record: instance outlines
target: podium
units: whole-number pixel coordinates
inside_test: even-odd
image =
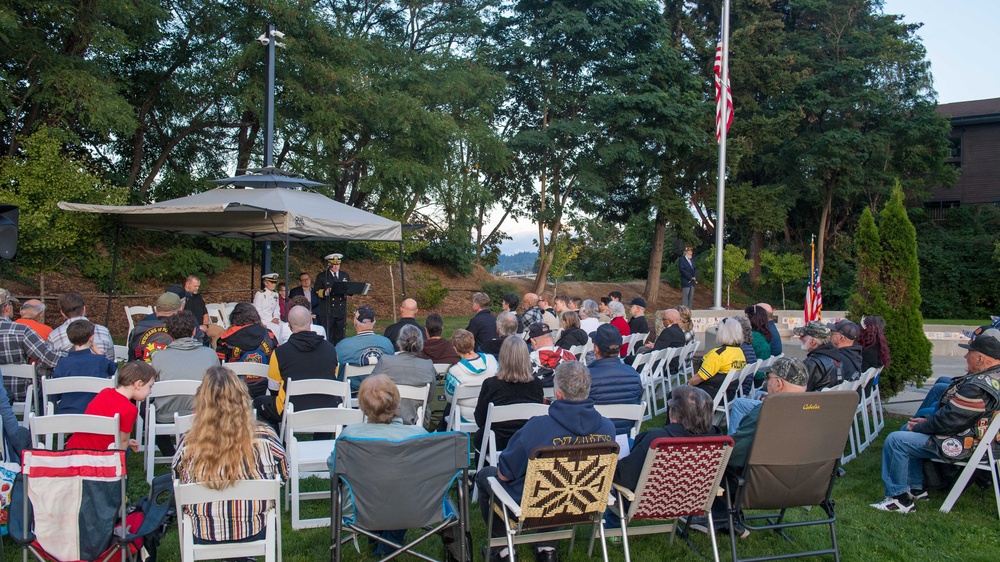
[[[342,282],[332,283],[329,287],[329,294],[336,296],[344,296],[367,295],[370,288],[370,283],[360,282],[346,281],[348,282]]]

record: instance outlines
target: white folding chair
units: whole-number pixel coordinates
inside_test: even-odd
[[[734,383],[743,369],[731,369],[725,376],[717,393],[713,399],[713,424],[717,425],[724,419],[728,428],[730,420],[729,415],[730,401],[728,395],[728,390]]]
[[[153,306],[125,306],[124,308],[129,327],[126,338],[126,342],[130,341],[133,332],[135,327],[135,322],[134,317],[139,316],[144,317],[153,314]]]
[[[128,361],[129,355],[127,346],[123,345],[114,345],[115,362],[120,364]]]
[[[10,378],[18,378],[27,380],[29,385],[25,395],[24,400],[18,401],[13,395],[9,398],[14,401],[12,405],[15,414],[22,414],[22,419],[26,419],[27,413],[32,412],[38,414],[42,413],[35,403],[36,399],[35,392],[39,388],[35,365],[29,364],[5,364],[0,367],[1,374],[5,379]]]
[[[551,336],[553,340],[553,342],[558,341],[562,334],[563,329],[559,328],[558,328],[551,331]]]
[[[496,442],[496,435],[492,427],[495,424],[512,421],[525,421],[537,416],[547,415],[549,404],[524,403],[498,406],[490,402],[487,412],[480,454],[477,466],[477,471],[482,469],[486,461],[495,466],[502,450],[498,450]]]
[[[452,364],[446,363],[434,363],[434,367],[436,375],[446,375]]]
[[[948,462],[955,465],[964,466],[939,510],[944,513],[949,513],[977,470],[983,470],[991,473],[993,488],[997,506],[998,516],[1000,516],[1000,461],[995,457],[992,444],[996,441],[1000,429],[1000,415],[995,415],[984,433],[982,438],[970,457],[966,461],[958,462]],[[939,462],[946,462],[938,459],[933,459]]]
[[[29,412],[28,420],[33,448],[52,450],[57,450],[53,445],[55,440],[58,444],[58,450],[62,449],[65,434],[87,433],[110,436],[113,441],[108,449],[118,449],[120,445],[120,426],[118,413],[111,417],[82,414],[68,414],[37,416]]]
[[[680,365],[683,375],[689,379],[694,375],[693,360],[701,344],[700,340],[694,339],[694,340],[682,348],[682,352],[681,356]]]
[[[629,432],[629,437],[634,439],[640,430],[646,408],[645,402],[638,404],[605,404],[595,405],[595,408],[602,416],[611,420],[628,420],[634,422]]]
[[[885,424],[883,405],[880,391],[879,376],[883,368],[879,367],[874,375],[872,388],[866,392],[864,400],[869,407],[871,413],[873,433],[877,435],[884,428]]]
[[[233,311],[238,303],[234,302],[230,302],[228,303],[222,303],[223,308],[222,310],[224,319],[228,326],[230,325],[229,320]]]
[[[449,400],[451,407],[447,425],[448,431],[461,431],[469,433],[473,433],[478,430],[478,426],[474,420],[463,419],[459,405],[460,401],[465,400],[478,398],[481,390],[481,385],[458,385]]]
[[[186,433],[190,431],[193,425],[195,414],[185,415],[183,416],[176,412],[174,414],[174,433],[176,441],[179,443],[181,439]]]
[[[182,484],[175,479],[173,485],[181,547],[181,562],[187,562],[242,557],[264,556],[265,562],[281,562],[281,527],[278,506],[281,484],[279,479],[272,480],[243,480],[235,482],[223,490],[214,490],[198,483]],[[265,532],[263,538],[250,542],[241,542],[206,544],[196,544],[194,541],[192,517],[184,512],[184,506],[224,501],[264,501],[271,502],[265,517]]]
[[[865,390],[873,382],[878,373],[878,369],[873,367],[865,371],[860,378],[860,383],[858,387],[861,395],[861,401],[859,405],[859,413],[861,416],[864,434],[864,439],[859,442],[861,452],[870,445],[878,435],[879,432],[874,428],[876,420],[870,419],[869,415],[870,411],[870,404],[869,400],[874,394],[873,390]]]
[[[674,359],[679,357],[683,349],[679,347],[672,347],[653,352],[659,354],[652,360],[655,362],[651,371],[650,380],[652,384],[650,395],[652,411],[655,416],[667,411],[667,394],[676,386],[683,383],[680,379],[681,361],[677,358],[677,370],[671,367]],[[662,406],[658,405],[656,393],[658,387]]]
[[[365,377],[371,374],[375,368],[376,364],[365,365],[361,366],[345,364],[344,371],[342,377],[343,380],[350,383],[352,378],[361,377]],[[358,406],[356,396],[351,401],[351,408],[357,408]]]
[[[320,394],[340,398],[342,407],[347,408],[350,404],[350,397],[351,393],[349,383],[341,381],[326,379],[308,379],[296,380],[288,377],[285,387],[285,395],[282,410],[282,418],[279,430],[279,435],[284,436],[285,422],[284,415],[288,410],[292,396],[311,395]]]
[[[420,405],[417,408],[416,417],[414,425],[419,426],[423,426],[425,418],[431,384],[421,386],[401,385],[397,385],[401,400],[410,400],[419,401]]]
[[[849,434],[847,444],[850,444],[850,452],[843,455],[841,459],[841,464],[845,465],[859,454],[861,450],[861,436],[858,423],[858,415],[863,413],[863,401],[859,401],[852,423],[849,429]],[[861,383],[861,379],[854,381],[845,381],[832,387],[822,389],[823,392],[832,391],[857,391]]]
[[[209,321],[214,324],[221,326],[225,329],[230,327],[228,316],[225,312],[225,305],[220,303],[212,303],[210,304],[206,304],[206,308],[209,316]]]
[[[96,394],[107,388],[115,388],[115,377],[105,378],[86,376],[71,376],[58,378],[44,377],[42,384],[43,400],[45,415],[55,415],[55,404],[49,399],[54,395],[59,395],[72,392],[78,392]]]
[[[763,360],[759,360],[754,363],[746,365],[740,372],[738,379],[735,383],[737,386],[737,397],[745,397],[744,386],[745,382],[748,378],[753,379],[758,371],[762,368]],[[751,390],[752,388],[752,382],[751,384]]]
[[[155,399],[165,397],[194,397],[202,382],[201,380],[168,380],[156,382],[146,402],[146,435],[144,457],[144,463],[147,482],[151,483],[154,475],[154,464],[159,463],[169,463],[173,458],[169,456],[159,456],[155,455],[156,447],[156,435],[172,435],[176,432],[172,422],[156,422],[156,408]]]
[[[586,348],[586,345],[575,345],[577,346],[572,346],[567,350],[572,354],[577,357],[578,360],[583,361]]]
[[[329,482],[329,471],[327,460],[334,448],[336,435],[347,425],[362,423],[364,414],[359,410],[344,408],[321,408],[295,412],[293,403],[289,403],[285,412],[285,444],[289,469],[289,478],[285,499],[286,510],[290,505],[292,517],[291,525],[294,530],[330,526],[330,516],[310,519],[301,519],[301,501],[310,500],[329,500],[331,491],[300,492],[300,478],[321,474]],[[333,433],[333,439],[300,441],[297,435],[305,433],[320,433]]]

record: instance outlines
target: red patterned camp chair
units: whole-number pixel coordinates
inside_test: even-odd
[[[734,442],[730,436],[662,438],[652,441],[635,490],[630,490],[618,484],[614,484],[619,501],[610,508],[622,519],[621,528],[605,529],[606,536],[622,536],[626,560],[630,560],[628,536],[670,532],[672,542],[678,517],[708,516],[708,528],[713,528],[711,506],[718,494],[719,488]],[[641,520],[674,521],[664,524],[629,527],[630,523]],[[714,560],[719,561],[718,547],[714,533],[710,533]],[[622,498],[630,502],[626,511]]]
[[[115,525],[125,517],[126,460],[124,450],[70,450],[66,451],[26,450],[22,457],[23,485],[15,486],[10,529],[11,535],[22,547],[25,561],[29,551],[38,561],[106,561],[131,558],[135,551],[126,527]]]

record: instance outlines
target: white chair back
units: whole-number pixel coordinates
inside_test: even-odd
[[[451,407],[448,419],[448,431],[463,431],[468,433],[472,433],[479,429],[474,419],[463,419],[459,403],[463,400],[478,398],[481,390],[481,385],[458,385],[450,399]]]
[[[120,426],[118,413],[111,417],[82,414],[69,414],[37,416],[29,412],[28,421],[33,447],[55,450],[53,437],[58,437],[58,449],[62,450],[63,438],[66,434],[81,433],[88,433],[108,436],[113,440],[108,449],[118,449],[120,445],[120,437],[119,432]]]
[[[234,483],[221,490],[214,490],[197,483],[182,484],[175,479],[173,486],[181,545],[180,561],[185,562],[243,557],[263,556],[266,562],[275,562],[280,560],[281,533],[280,516],[278,511],[281,483],[279,479],[272,480],[245,480]],[[265,515],[265,530],[263,538],[250,542],[195,544],[193,530],[194,525],[192,517],[184,512],[184,506],[202,504],[222,501],[265,501],[270,502]]]
[[[115,388],[115,377],[109,378],[103,378],[87,376],[71,376],[58,378],[44,377],[42,385],[43,399],[46,415],[55,415],[55,404],[50,401],[50,396],[73,392],[79,392],[96,394],[107,388]]]
[[[421,402],[417,409],[415,425],[419,426],[423,426],[426,413],[431,384],[421,386],[401,385],[397,385],[401,400],[413,400]]]
[[[184,435],[191,430],[195,416],[195,414],[185,415],[183,416],[176,412],[174,414],[174,432],[176,441],[179,442]]]
[[[212,303],[210,304],[206,304],[206,308],[209,316],[209,321],[224,328],[229,328],[230,326],[228,319],[229,317],[225,312],[225,305],[220,303]]]
[[[629,432],[629,437],[634,439],[640,430],[646,408],[645,402],[638,404],[607,404],[595,405],[595,409],[604,417],[613,420],[628,420],[632,422],[632,426]]]
[[[135,316],[139,316],[144,317],[153,314],[153,306],[125,306],[124,308],[129,327],[126,338],[127,343],[130,339],[135,327]]]
[[[11,396],[10,399],[15,401],[12,403],[15,414],[21,414],[23,420],[27,420],[27,414],[30,412],[41,414],[39,405],[35,404],[35,398],[34,393],[39,387],[35,366],[30,364],[5,364],[0,367],[3,378],[20,378],[29,381],[29,386],[23,401],[16,401],[15,397]]]
[[[153,399],[164,397],[187,396],[194,396],[201,384],[202,380],[168,380],[155,382],[146,403],[144,462],[147,482],[151,484],[154,474],[154,464],[159,463],[167,463],[172,461],[172,456],[156,455],[156,436],[176,434],[172,422],[156,422],[157,407]]]
[[[284,435],[285,424],[284,413],[289,410],[291,397],[296,396],[318,394],[331,396],[340,398],[340,404],[345,408],[350,406],[351,400],[350,384],[346,382],[326,379],[309,379],[295,380],[289,377],[285,389],[285,397],[283,405],[283,415],[278,435]]]

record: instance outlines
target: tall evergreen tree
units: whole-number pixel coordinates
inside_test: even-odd
[[[879,281],[885,292],[885,310],[882,315],[886,321],[886,336],[892,358],[891,366],[883,373],[885,386],[893,392],[900,391],[906,382],[921,383],[931,375],[931,345],[923,330],[923,321],[921,311],[920,278],[915,229],[910,221],[903,203],[903,193],[898,183],[880,214],[878,233],[881,239],[881,271]]]

